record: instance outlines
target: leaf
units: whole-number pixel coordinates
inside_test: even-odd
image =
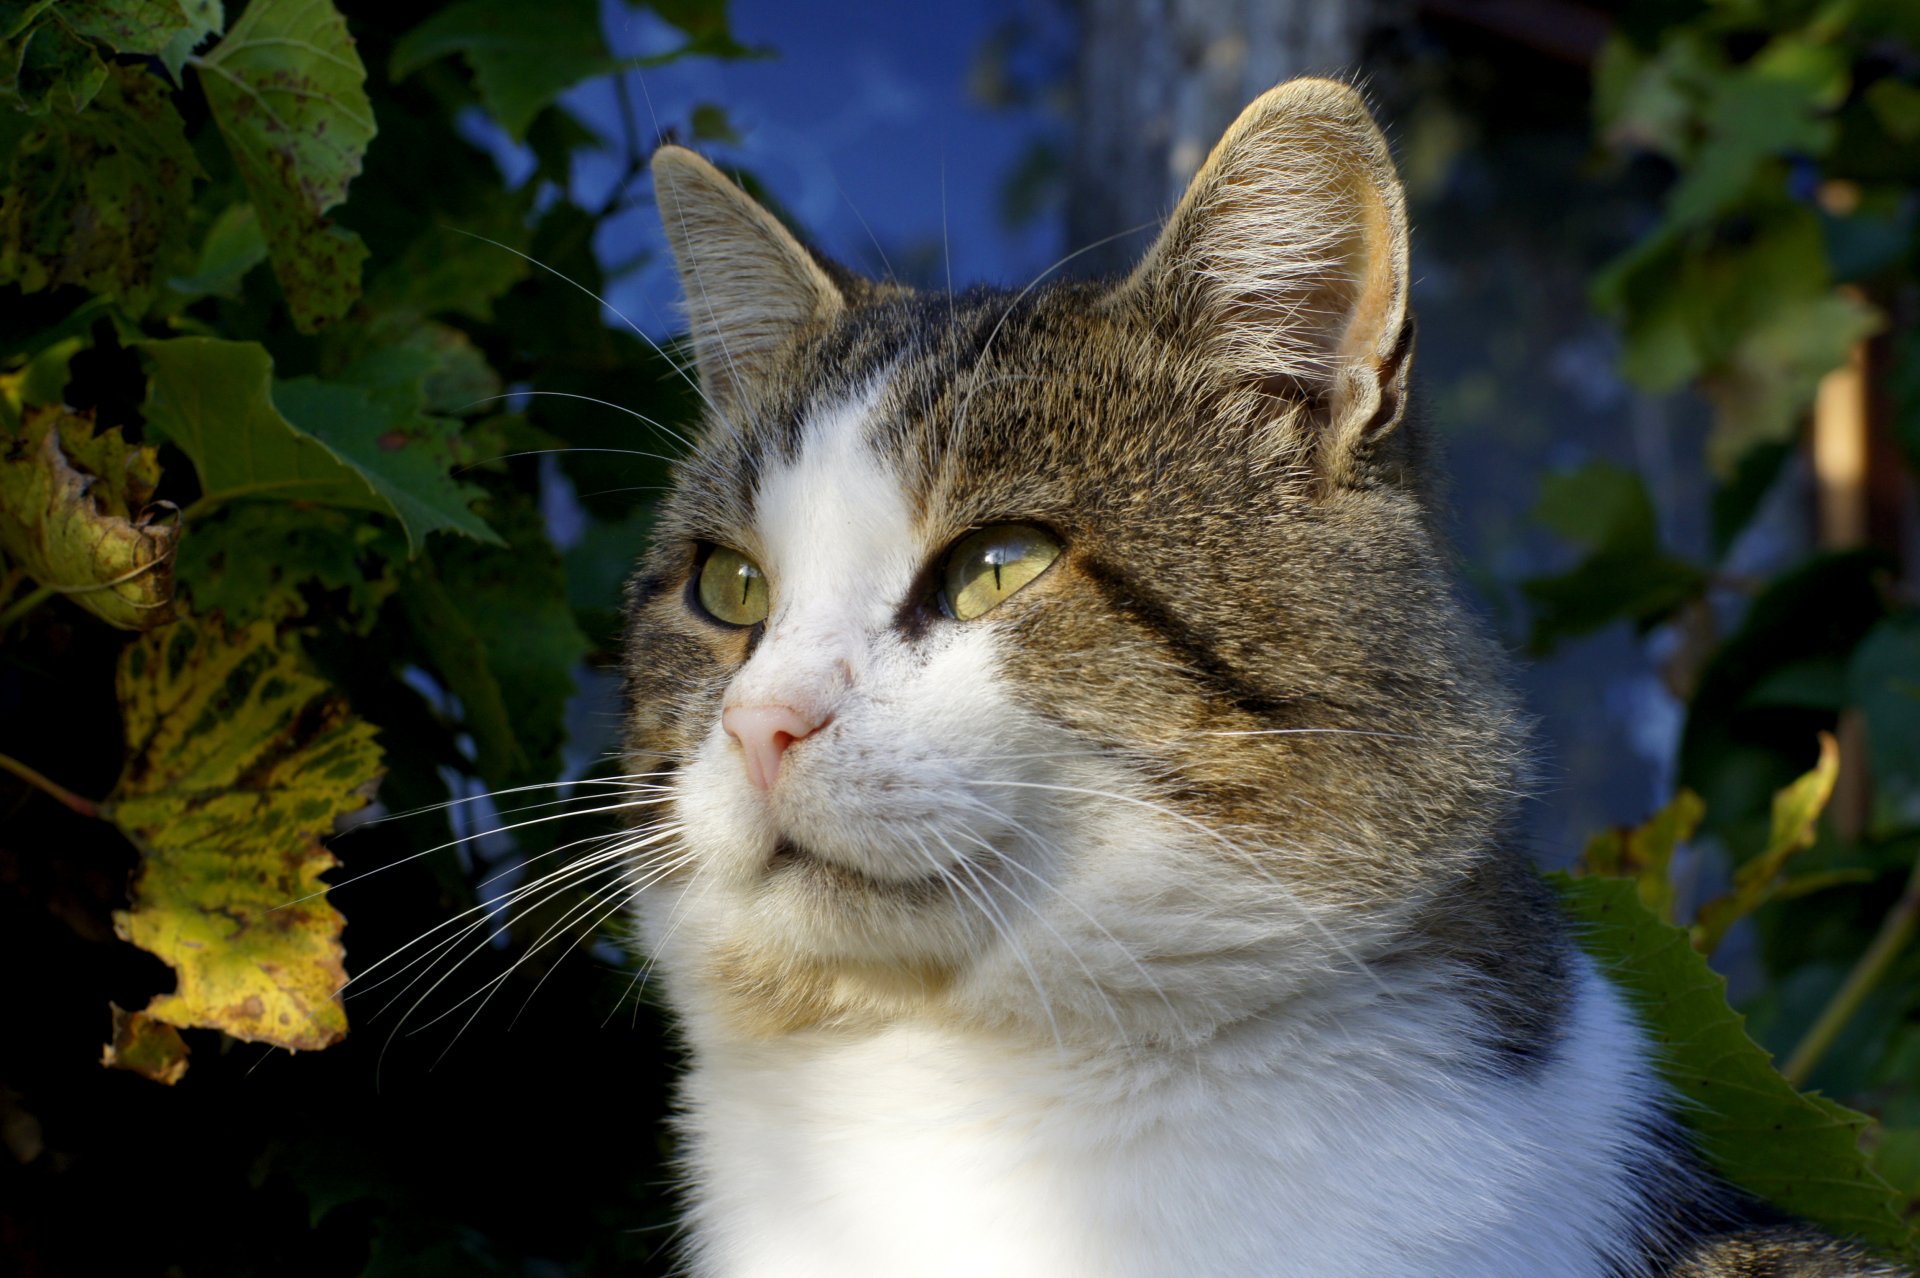
[[[303,377],[276,384],[275,399],[287,418],[358,470],[400,518],[416,551],[428,533],[447,529],[495,546],[503,543],[469,507],[484,491],[453,479],[450,472],[460,461],[456,451],[459,423],[424,415],[424,380],[435,361],[423,352],[398,349],[361,361],[332,383]]]
[[[10,106],[32,116],[55,110],[76,113],[86,108],[105,82],[109,71],[98,50],[89,42],[76,36],[65,24],[47,16],[52,0],[26,4],[0,4],[0,107]]]
[[[401,80],[428,63],[458,53],[471,68],[482,103],[515,142],[523,142],[535,117],[564,89],[589,78],[610,72],[617,67],[601,33],[596,0],[548,0],[538,22],[528,22],[526,6],[519,0],[460,0],[408,32],[395,46],[388,74]]]
[[[117,628],[143,631],[172,619],[173,559],[181,530],[169,507],[149,504],[160,474],[153,448],[128,446],[116,429],[94,436],[91,419],[51,407],[29,407],[19,434],[0,438],[0,548],[33,577]]]
[[[364,87],[365,73],[343,19],[328,0],[252,0],[224,40],[192,63],[200,70],[207,101],[250,194],[265,232],[275,272],[297,327],[309,333],[344,314],[359,294],[361,266],[368,252],[357,236],[331,225],[323,215],[343,200],[377,128]]]
[[[1814,845],[1816,821],[1831,798],[1839,769],[1839,748],[1832,733],[1820,733],[1820,756],[1816,767],[1774,795],[1771,829],[1765,848],[1738,866],[1732,890],[1701,905],[1691,930],[1692,942],[1703,954],[1713,954],[1729,927],[1769,900],[1789,858]]]
[[[300,1050],[320,1049],[344,1037],[342,917],[325,899],[320,874],[337,863],[320,842],[339,816],[365,805],[381,773],[373,727],[355,718],[268,623],[230,632],[216,620],[184,619],[129,646],[121,660],[117,682],[129,752],[122,775],[101,810],[142,852],[128,911],[114,915],[118,934],[175,967],[177,988],[152,1000],[144,1014],[174,1026],[216,1028],[240,1039]]]
[[[1824,154],[1832,145],[1837,133],[1833,121],[1825,116],[1845,96],[1849,71],[1840,50],[1809,43],[1793,35],[1782,35],[1736,71],[1716,78],[1701,119],[1708,133],[1671,197],[1667,217],[1675,227],[1703,227],[1738,203],[1769,161],[1786,154]]]
[[[1866,723],[1868,755],[1875,787],[1875,806],[1882,822],[1892,828],[1920,824],[1920,616],[1911,612],[1882,620],[1867,634],[1853,654],[1847,673],[1848,700],[1860,709]]]
[[[192,536],[185,539],[176,563],[176,584],[199,616],[218,614],[234,629],[261,619],[280,623],[311,614],[342,622],[352,634],[369,634],[384,603],[398,586],[392,564],[408,557],[402,535],[344,512],[259,502],[236,504],[195,525]]]
[[[203,503],[214,504],[244,498],[270,498],[392,513],[392,507],[360,473],[319,442],[284,419],[272,399],[272,359],[258,343],[187,337],[139,344],[151,376],[143,411],[150,427],[181,448],[193,460],[201,482]]]
[[[1602,832],[1589,839],[1575,873],[1633,879],[1642,904],[1664,922],[1673,923],[1674,889],[1669,873],[1674,850],[1693,836],[1705,809],[1697,794],[1682,788],[1670,802],[1639,827],[1622,827]]]
[[[169,279],[169,287],[188,296],[214,295],[229,298],[239,298],[243,279],[248,272],[267,258],[267,246],[256,214],[250,204],[242,202],[228,206],[215,220],[208,230],[195,263],[189,273]]]
[[[1901,1216],[1899,1198],[1861,1151],[1858,1139],[1871,1120],[1818,1095],[1799,1093],[1774,1070],[1767,1054],[1745,1033],[1743,1018],[1727,1005],[1724,978],[1712,971],[1684,932],[1657,919],[1641,902],[1635,885],[1623,879],[1550,875],[1578,929],[1581,945],[1628,997],[1655,1045],[1658,1071],[1684,1102],[1679,1114],[1694,1131],[1704,1157],[1724,1178],[1792,1213],[1840,1234],[1857,1236],[1878,1247],[1904,1252],[1912,1245],[1912,1232]]]
[[[84,3],[62,5],[59,10],[60,22],[81,36],[102,41],[115,53],[146,55],[159,58],[177,83],[186,58],[203,40],[224,28],[224,17],[219,0],[88,0]]]
[[[188,1067],[189,1050],[175,1026],[155,1019],[144,1012],[129,1013],[111,1002],[112,1038],[103,1051],[102,1066],[126,1070],[170,1086],[178,1082]]]
[[[105,80],[95,104],[81,115],[55,110],[26,134],[12,156],[7,188],[0,192],[0,282],[13,281],[28,293],[71,283],[115,298],[135,314],[144,311],[157,279],[173,273],[185,258],[184,228],[189,224],[193,181],[204,175],[185,138],[184,127],[161,81],[139,68],[115,67]]]
[[[550,779],[558,770],[560,749],[565,739],[565,706],[574,689],[574,667],[589,649],[567,602],[565,576],[532,507],[499,505],[491,513],[510,538],[508,549],[492,549],[444,539],[410,566],[400,597],[416,640],[444,685],[460,700],[464,722],[474,741],[480,775],[497,788]]]
[[[694,106],[690,115],[689,122],[692,137],[699,141],[737,144],[742,140],[741,135],[730,119],[724,108],[713,103],[702,103]]]
[[[274,383],[270,355],[257,344],[201,338],[181,338],[140,344],[153,373],[144,410],[150,424],[191,456],[202,480],[203,502],[212,505],[243,498],[267,498],[381,512],[398,518],[415,552],[430,532],[445,529],[497,544],[497,538],[467,506],[481,491],[453,480],[455,425],[423,415],[424,381],[432,360],[416,352],[399,351],[348,370],[354,381],[322,382],[309,377]]]
[[[1698,595],[1705,585],[1705,574],[1663,550],[1652,505],[1638,476],[1608,462],[1594,461],[1578,469],[1544,477],[1533,517],[1589,550],[1584,560],[1563,574],[1526,579],[1520,586],[1532,609],[1531,648],[1545,653],[1565,638],[1588,633],[1624,617],[1646,630]]]

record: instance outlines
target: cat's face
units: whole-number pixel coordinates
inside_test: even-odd
[[[719,176],[681,151],[655,165],[663,212],[684,270],[710,421],[670,495],[630,604],[631,758],[671,795],[658,814],[663,882],[646,897],[646,928],[684,1014],[741,1033],[925,1013],[1029,1025],[1058,1034],[1199,1034],[1347,961],[1458,872],[1501,815],[1483,796],[1512,778],[1511,734],[1480,645],[1446,587],[1400,419],[1408,356],[1403,213],[1383,142],[1349,89],[1303,81],[1262,98],[1228,135],[1138,272],[1123,284],[933,297],[833,276]]]

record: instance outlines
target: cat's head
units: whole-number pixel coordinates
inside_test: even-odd
[[[916,1014],[993,1021],[1064,1035],[1202,1033],[1370,956],[1409,917],[1476,871],[1506,816],[1520,752],[1495,657],[1457,602],[1433,535],[1414,430],[1403,423],[1411,348],[1405,203],[1384,139],[1351,88],[1314,79],[1280,86],[1251,105],[1217,147],[1136,271],[1117,283],[930,295],[857,279],[808,253],[774,218],[691,152],[665,148],[653,162],[658,202],[679,263],[708,418],[661,511],[654,546],[630,589],[630,759],[672,794],[656,812],[660,884],[646,896],[646,927],[683,1013],[729,1032],[763,1033]]]

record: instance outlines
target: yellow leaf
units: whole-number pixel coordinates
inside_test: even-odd
[[[101,809],[143,852],[130,910],[115,916],[118,934],[174,966],[178,988],[153,1000],[145,1015],[176,1026],[218,1028],[239,1039],[313,1051],[344,1037],[342,916],[326,901],[320,875],[337,862],[319,841],[340,816],[365,804],[381,772],[373,727],[358,719],[308,670],[300,653],[265,621],[231,634],[216,620],[188,619],[128,646],[117,679],[129,753],[122,776]]]
[[[188,1066],[189,1048],[173,1026],[154,1019],[144,1012],[130,1013],[110,1002],[113,1036],[103,1051],[102,1064],[107,1067],[127,1070],[170,1086],[180,1080]]]
[[[1701,905],[1691,931],[1694,946],[1704,954],[1711,954],[1732,925],[1773,897],[1782,871],[1792,856],[1814,845],[1817,819],[1830,801],[1839,770],[1839,749],[1833,734],[1822,732],[1819,737],[1820,753],[1816,766],[1774,795],[1770,836],[1765,848],[1738,868],[1731,891]]]
[[[1619,827],[1596,834],[1588,841],[1575,873],[1634,879],[1641,903],[1664,922],[1673,923],[1674,889],[1670,876],[1671,857],[1678,846],[1691,838],[1704,814],[1704,803],[1692,790],[1682,788],[1670,802],[1640,827]]]
[[[18,434],[0,438],[0,549],[37,579],[118,628],[144,631],[172,619],[172,562],[181,530],[168,505],[149,505],[160,472],[153,449],[127,445],[115,429],[95,436],[90,419],[56,407],[28,407]]]

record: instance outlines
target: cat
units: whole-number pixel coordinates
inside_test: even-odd
[[[1666,1110],[1635,1016],[1579,949],[1513,833],[1527,774],[1526,728],[1500,650],[1460,601],[1438,533],[1432,463],[1406,410],[1412,349],[1406,204],[1386,143],[1359,95],[1337,81],[1295,80],[1260,97],[1226,133],[1135,270],[1119,281],[931,295],[861,278],[808,251],[774,218],[693,152],[663,146],[652,163],[659,208],[679,266],[707,422],[660,509],[654,542],[628,589],[627,757],[660,791],[639,926],[691,1055],[679,1100],[691,1271],[712,1276],[1363,1276],[1895,1275],[1900,1271],[1771,1214],[1706,1174]]]

